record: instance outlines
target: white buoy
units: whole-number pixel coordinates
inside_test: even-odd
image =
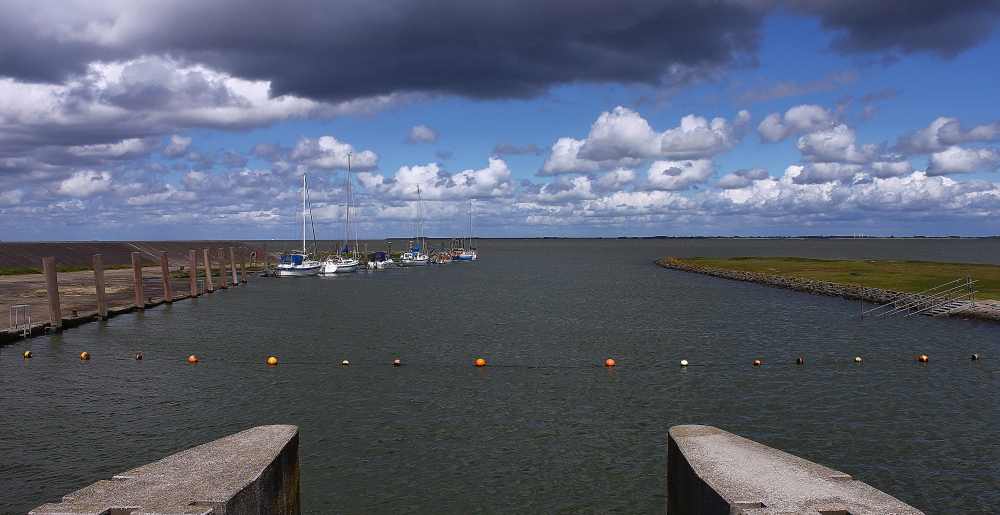
[[[856,362],[861,362],[862,360],[862,358],[860,357],[855,357],[854,360]]]
[[[347,360],[343,360],[342,363],[342,365],[349,365],[349,361]]]
[[[688,365],[688,361],[686,360],[681,360],[680,363],[681,366],[686,366]]]

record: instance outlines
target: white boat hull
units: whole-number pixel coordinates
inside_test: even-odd
[[[280,277],[288,277],[311,276],[318,274],[322,265],[319,261],[313,260],[302,254],[287,254],[281,256],[281,260],[276,266],[274,270],[274,275]]]
[[[312,267],[282,268],[277,268],[275,271],[275,276],[280,277],[292,277],[313,276],[318,274],[320,269],[319,265]]]
[[[426,266],[429,262],[429,256],[410,252],[406,252],[400,259],[399,266],[407,267]]]
[[[323,262],[319,272],[322,275],[331,275],[337,273],[344,273],[357,272],[359,264],[358,260],[347,258],[349,259],[328,260]]]

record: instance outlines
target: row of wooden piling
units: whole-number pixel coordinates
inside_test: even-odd
[[[247,281],[245,247],[228,247],[228,270],[225,248],[218,248],[218,254],[220,289],[227,289],[230,285],[237,286]],[[60,331],[63,327],[63,320],[61,310],[56,267],[53,256],[42,258],[45,280],[51,330]],[[97,315],[102,319],[108,318],[104,270],[101,254],[94,254],[93,259],[93,267],[97,300]],[[132,252],[131,259],[136,308],[143,311],[152,302],[152,297],[144,297],[141,252]],[[164,303],[172,303],[174,299],[171,291],[168,253],[162,250],[159,254],[162,275]],[[190,279],[190,292],[187,298],[193,298],[200,295],[198,286],[196,250],[191,250],[187,253]],[[202,264],[205,274],[205,293],[211,293],[215,290],[210,249],[206,248],[202,250]]]

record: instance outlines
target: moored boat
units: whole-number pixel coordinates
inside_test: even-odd
[[[399,262],[400,266],[407,267],[424,266],[429,263],[429,256],[421,251],[421,248],[425,246],[425,240],[423,232],[422,211],[422,204],[420,196],[420,187],[418,183],[416,190],[417,194],[417,221],[415,225],[417,237],[417,243],[414,247],[412,239],[409,243],[408,250],[401,253]]]
[[[348,161],[347,178],[347,198],[345,206],[345,233],[344,246],[339,254],[332,254],[323,261],[319,273],[323,275],[328,275],[336,273],[348,273],[357,271],[360,264],[358,257],[357,229],[355,224],[355,247],[352,254],[348,243],[350,238],[351,226],[351,212],[354,202],[353,189],[353,185],[351,173],[351,152],[347,156]]]
[[[283,254],[275,268],[273,274],[278,277],[292,277],[317,275],[322,267],[320,262],[310,257],[306,245],[306,225],[308,198],[307,180],[305,172],[303,173],[302,180],[302,197],[303,201],[302,210],[302,244],[301,253],[297,253]]]
[[[400,266],[406,267],[423,266],[427,265],[429,262],[429,256],[420,252],[421,245],[419,243],[415,246],[413,246],[411,241],[411,247],[400,255]]]
[[[378,251],[373,254],[367,263],[367,268],[371,270],[375,270],[387,268],[394,266],[395,263],[387,252]]]

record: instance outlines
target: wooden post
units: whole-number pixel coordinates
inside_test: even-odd
[[[241,272],[241,278],[243,283],[247,282],[246,273],[246,247],[240,247],[238,251],[239,255],[240,268]]]
[[[204,265],[206,280],[206,292],[210,293],[214,292],[214,288],[212,276],[211,271],[211,264],[209,252],[209,248],[205,248],[203,251],[203,255]]]
[[[227,271],[225,263],[224,250],[223,248],[218,248],[218,254],[220,270],[220,289],[228,289],[227,275]]]
[[[232,275],[232,282],[234,286],[239,286],[239,280],[237,274],[237,270],[235,258],[235,252],[233,247],[229,247],[228,250],[229,250],[230,268]]]
[[[142,270],[139,252],[133,252],[131,255],[132,264],[134,275],[134,287],[136,306],[139,310],[144,310],[145,304],[143,296],[142,277]]]
[[[189,258],[190,291],[189,297],[193,298],[198,296],[197,281],[196,254],[195,250],[189,250],[188,258]]]
[[[58,331],[62,329],[62,323],[60,301],[58,290],[57,272],[53,257],[44,257],[42,261],[44,271],[48,301],[51,327]]]
[[[161,250],[160,257],[164,297],[165,302],[172,303],[172,294],[170,285],[169,264],[167,252]]]
[[[93,265],[95,277],[95,287],[97,299],[97,308],[98,316],[105,320],[108,316],[107,312],[105,279],[101,253],[93,256]]]
[[[265,272],[267,272],[269,267],[269,257],[267,249],[267,242],[263,243],[263,267]]]

